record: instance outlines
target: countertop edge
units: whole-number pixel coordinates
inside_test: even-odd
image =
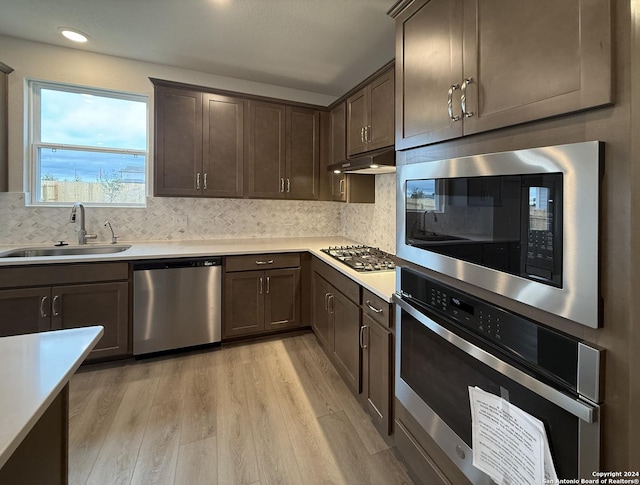
[[[134,246],[130,250],[109,254],[102,254],[21,258],[0,258],[0,267],[23,266],[50,264],[107,263],[123,262],[128,263],[153,259],[191,257],[230,256],[257,254],[270,254],[290,252],[307,252],[320,259],[387,302],[392,303],[392,295],[395,290],[395,275],[394,271],[372,272],[358,272],[320,251],[323,247],[352,244],[358,244],[358,242],[339,236],[329,236],[325,237],[299,238],[252,238],[208,240],[156,241],[142,242],[130,241],[120,243]],[[384,275],[390,273],[394,275],[387,283]],[[0,246],[0,252],[4,251]]]
[[[86,332],[93,331],[94,335],[82,348],[78,356],[73,363],[61,377],[58,382],[42,400],[30,418],[20,429],[17,434],[9,439],[7,444],[0,451],[0,468],[3,467],[48,408],[69,381],[71,377],[77,370],[104,333],[104,328],[101,326],[92,326],[79,329],[73,329],[54,331],[50,332],[70,332],[81,330]],[[18,337],[25,337],[35,335],[40,337],[43,333],[39,334],[30,334]]]

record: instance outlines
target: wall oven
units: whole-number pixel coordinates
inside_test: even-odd
[[[414,269],[397,267],[397,287],[401,289],[394,297],[396,305],[396,368],[395,391],[398,400],[473,484],[493,484],[488,475],[473,466],[472,425],[468,387],[475,386],[501,397],[543,422],[558,477],[568,479],[591,476],[592,471],[598,470],[600,459],[600,412],[604,355],[603,351],[581,340],[542,325],[438,282]]]
[[[598,244],[599,198],[603,145],[599,142],[581,143],[473,156],[447,160],[412,163],[398,168],[397,187],[397,255],[403,259],[590,327],[596,328],[601,324],[598,279]]]

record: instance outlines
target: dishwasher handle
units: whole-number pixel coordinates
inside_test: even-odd
[[[206,267],[221,266],[222,262],[222,257],[200,257],[196,258],[186,258],[140,261],[133,264],[133,271],[150,270],[155,270],[181,268]]]

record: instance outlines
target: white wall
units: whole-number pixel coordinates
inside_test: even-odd
[[[24,163],[27,145],[26,92],[26,79],[35,79],[62,82],[139,93],[149,96],[150,120],[153,120],[153,86],[148,78],[152,77],[204,86],[325,106],[329,105],[335,98],[329,96],[165,66],[119,58],[0,36],[1,60],[15,70],[9,77],[9,193],[0,194],[0,244],[47,243],[61,239],[75,241],[75,226],[68,224],[69,208],[25,207]],[[377,204],[343,204],[331,202],[181,198],[148,198],[148,206],[144,209],[110,208],[91,208],[87,210],[87,228],[90,233],[98,233],[100,241],[109,241],[109,234],[102,224],[109,218],[121,240],[133,241],[140,240],[191,239],[344,235],[361,243],[377,246],[395,253],[395,176],[379,174],[376,185]]]

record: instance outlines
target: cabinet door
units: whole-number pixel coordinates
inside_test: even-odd
[[[264,290],[265,294],[264,313],[265,330],[276,330],[280,328],[285,328],[294,327],[300,325],[300,268],[293,268],[289,269],[271,270],[265,272],[265,279]]]
[[[390,411],[391,395],[391,359],[392,337],[391,332],[376,323],[368,315],[363,314],[362,344],[363,348],[362,381],[362,390],[365,401],[365,408],[370,415],[375,426],[384,434],[390,434],[391,415]]]
[[[448,92],[452,86],[460,86],[462,79],[462,0],[420,0],[413,4],[397,18],[396,55],[396,66],[397,98],[395,103],[396,115],[395,128],[396,132],[395,143],[396,149],[400,150],[462,136],[462,119],[455,121],[448,114]],[[460,115],[459,91],[455,91],[452,96],[454,118]]]
[[[203,133],[203,166],[202,195],[213,197],[243,197],[243,171],[244,149],[243,137],[244,101],[241,99],[211,94],[204,94]]]
[[[99,325],[104,326],[104,334],[90,354],[89,359],[126,355],[129,351],[128,308],[128,283],[124,282],[52,287],[52,329],[65,329]]]
[[[329,312],[328,300],[333,289],[327,281],[314,272],[312,276],[312,325],[315,335],[325,348],[329,351],[333,350],[334,335],[333,320],[332,316]]]
[[[346,161],[346,103],[343,102],[333,109],[330,114],[331,136],[330,142],[331,160],[331,164]]]
[[[264,302],[265,280],[263,271],[246,271],[248,272],[229,273],[225,274],[223,337],[232,337],[263,332],[264,328]]]
[[[334,355],[337,366],[345,381],[355,394],[360,394],[361,351],[359,343],[360,325],[360,308],[349,300],[340,292],[333,290],[329,299],[329,308],[330,312],[333,316],[334,328]]]
[[[348,98],[346,103],[347,109],[347,155],[352,156],[367,151],[367,144],[364,137],[364,130],[368,123],[368,104],[369,106],[368,91],[364,88]]]
[[[200,188],[203,182],[202,163],[202,93],[159,86],[155,89],[155,196],[196,196],[201,194],[201,190],[198,186],[198,174],[200,174]]]
[[[493,0],[464,0],[464,77],[471,80],[467,90],[467,110],[471,116],[464,119],[464,133],[469,134],[605,104],[612,102],[611,81],[611,55],[610,0],[541,0],[533,2],[497,2]]]
[[[369,110],[370,114],[369,119],[368,141],[367,150],[372,150],[394,145],[394,98],[395,94],[394,85],[394,70],[390,70],[374,80],[369,86],[370,97],[370,103]]]
[[[39,332],[51,329],[50,315],[51,297],[50,288],[46,287],[44,288],[31,288],[11,290],[0,290],[0,297],[0,337]]]
[[[246,153],[247,187],[246,193],[250,197],[281,198],[285,197],[286,180],[285,113],[285,106],[271,103],[249,101],[246,127],[247,149]]]
[[[287,198],[300,199],[317,199],[319,194],[320,164],[319,160],[320,112],[316,110],[294,107],[286,107],[287,119],[287,149],[286,156],[287,164],[285,189]]]

